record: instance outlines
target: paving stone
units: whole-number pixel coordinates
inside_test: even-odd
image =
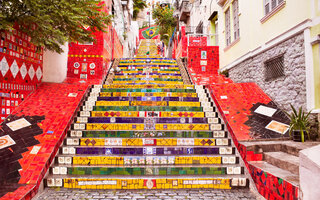
[[[46,188],[44,192],[33,200],[58,200],[85,199],[110,200],[121,199],[125,200],[130,199],[136,200],[145,199],[161,199],[165,200],[170,199],[202,200],[200,199],[209,200],[207,199],[220,200],[224,199],[227,200],[252,200],[256,199],[250,191],[245,189],[241,190],[184,190],[166,190],[144,191],[139,190],[135,191],[122,191],[124,192],[104,191],[90,190],[86,191],[80,190],[71,190],[63,188],[61,191],[55,191],[54,189]]]

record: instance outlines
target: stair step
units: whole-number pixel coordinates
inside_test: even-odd
[[[92,106],[92,110],[90,111],[110,111],[108,112],[115,111],[175,111],[194,112],[192,111],[199,112],[214,112],[216,111],[215,107],[208,107],[211,109],[205,109],[201,107],[186,107],[180,106],[182,107],[174,106],[171,107],[167,106],[126,106],[122,107],[114,106]],[[82,112],[85,108],[85,106],[83,106],[82,105],[81,110]]]
[[[178,117],[182,118],[183,117],[199,117],[216,118],[216,119],[220,124],[222,119],[218,118],[218,113],[216,112],[193,112],[173,111],[115,111],[117,112],[109,111],[80,111],[77,116],[80,117],[104,117],[108,118],[113,117],[161,117],[169,117],[173,118]]]
[[[231,155],[235,154],[235,148],[233,147],[175,147],[120,147],[122,146],[112,148],[108,147],[77,147],[79,146],[73,147],[68,146],[66,147],[61,147],[59,154],[72,155],[78,154],[85,155],[108,155],[112,154],[119,155],[204,155],[202,154],[211,155]]]
[[[119,84],[117,85],[103,85],[103,88],[108,88],[121,89],[125,89],[129,88],[133,89],[140,88],[146,88],[150,89],[157,88],[165,88],[170,89],[168,88],[174,89],[172,88],[179,89],[194,89],[194,85],[181,85],[169,84],[165,85],[161,84],[154,84],[136,85]]]
[[[140,117],[120,117],[114,116],[116,117],[83,117],[82,119],[87,121],[83,123],[94,123],[98,124],[105,123],[136,123],[134,124],[144,123],[148,120],[151,120],[156,123],[187,123],[191,124],[192,123],[197,124],[204,123],[202,124],[207,124],[208,123],[208,119],[204,117],[189,117],[183,118],[185,117],[180,118],[164,117],[154,117],[150,118]],[[216,123],[219,123],[218,119]]]
[[[264,160],[269,163],[282,169],[289,171],[294,174],[299,175],[299,157],[295,156],[282,152],[266,152],[262,155],[264,155]]]
[[[248,179],[240,175],[236,175],[212,178],[211,176],[191,177],[186,178],[179,176],[174,176],[169,178],[165,176],[145,177],[146,176],[136,177],[132,177],[128,178],[116,176],[108,178],[101,176],[101,178],[88,176],[76,177],[72,175],[50,175],[46,180],[46,185],[49,187],[63,187],[68,188],[91,189],[174,189],[197,188],[226,189],[241,188],[247,188],[249,183]]]
[[[160,131],[147,131],[149,130],[141,131],[93,131],[85,130],[79,131],[73,130],[71,129],[68,133],[68,137],[77,138],[81,137],[83,138],[87,137],[106,138],[143,138],[141,137],[149,138],[153,138],[157,137],[162,138],[196,138],[227,138],[228,136],[227,132],[225,131],[170,131],[166,130]]]
[[[201,138],[200,139],[194,138],[185,139],[185,138],[176,139],[172,138],[97,138],[91,137],[93,138],[66,138],[64,144],[65,145],[71,146],[75,145],[80,146],[109,146],[107,147],[116,146],[157,146],[161,147],[168,146],[195,146],[193,147],[200,146],[229,146],[231,143],[231,139],[225,139]]]
[[[191,155],[185,156],[181,155],[177,156],[147,156],[143,157],[137,156],[117,156],[113,155],[107,156],[100,156],[92,155],[94,156],[78,155],[72,155],[72,157],[69,155],[59,155],[56,159],[56,163],[64,165],[66,164],[83,165],[93,165],[91,164],[100,165],[105,165],[128,166],[132,165],[137,166],[142,166],[144,165],[149,166],[164,165],[170,163],[173,165],[177,165],[179,166],[188,164],[197,165],[197,166],[202,165],[212,165],[221,164],[228,165],[239,164],[239,157],[234,155]]]
[[[167,101],[165,102],[171,101],[188,102],[197,102],[199,101],[199,97],[162,97],[158,96],[146,97],[126,97],[122,96],[124,97],[97,97],[97,101],[149,101]]]
[[[249,164],[253,165],[255,167],[260,169],[264,172],[267,172],[271,174],[276,177],[278,177],[289,182],[293,185],[295,186],[299,186],[299,176],[288,171],[275,166],[267,162],[263,161],[249,161]]]
[[[52,174],[58,174],[65,175],[63,174],[76,175],[104,175],[108,176],[113,175],[132,176],[143,175],[147,176],[154,175],[152,176],[164,175],[169,176],[176,175],[182,175],[186,176],[193,175],[226,175],[235,174],[237,175],[244,174],[244,168],[239,166],[223,166],[225,165],[217,166],[170,166],[166,165],[162,166],[134,166],[136,167],[128,166],[123,167],[117,166],[74,166],[69,167],[63,166],[53,166],[51,169]]]

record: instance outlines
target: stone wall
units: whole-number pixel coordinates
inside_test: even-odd
[[[296,109],[302,106],[306,109],[306,79],[305,66],[304,43],[304,35],[302,33],[285,41],[270,49],[244,61],[233,68],[229,70],[229,77],[235,82],[255,82],[263,89],[265,93],[273,99],[279,106],[281,108],[287,111],[291,111],[290,104],[292,104]],[[269,59],[282,54],[284,54],[284,68],[285,76],[269,81],[265,81],[264,72],[264,62]]]

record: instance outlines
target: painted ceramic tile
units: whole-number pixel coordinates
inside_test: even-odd
[[[12,122],[5,124],[13,131],[19,130],[19,129],[27,127],[31,125],[25,118],[21,118],[21,119],[16,120]]]

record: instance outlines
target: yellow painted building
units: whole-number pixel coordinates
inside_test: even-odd
[[[219,26],[218,30],[220,51],[220,71],[228,70],[231,78],[236,82],[257,82],[260,87],[283,108],[287,109],[289,104],[292,103],[297,107],[300,105],[316,113],[320,113],[320,59],[319,61],[320,50],[319,46],[320,40],[320,0],[217,0],[215,8],[219,8],[217,18]],[[211,22],[212,26],[211,30],[216,32],[213,22]],[[279,91],[273,92],[278,89]]]

